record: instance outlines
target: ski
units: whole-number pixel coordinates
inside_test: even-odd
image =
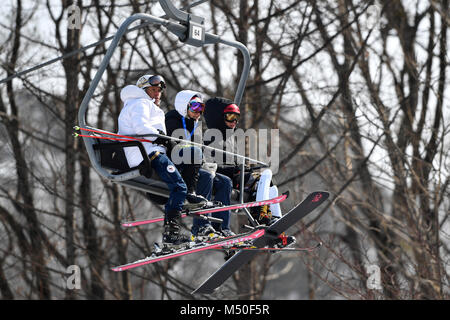
[[[310,213],[328,199],[330,193],[323,191],[311,192],[300,204],[299,204],[270,226],[265,231],[264,236],[259,237],[252,242],[252,247],[261,248],[268,246],[285,231],[300,220]],[[242,266],[253,258],[259,251],[257,250],[241,250],[234,255],[218,270],[214,273],[206,280],[194,291],[192,292],[193,294],[197,293],[210,294],[224,282],[236,271]]]
[[[187,216],[201,215],[218,212],[229,210],[241,209],[246,208],[255,207],[279,203],[287,199],[289,193],[286,193],[274,198],[266,200],[249,202],[217,207],[217,206],[209,208],[204,208],[183,213],[182,213],[181,217],[183,218]],[[163,216],[161,217],[141,220],[121,222],[123,227],[131,227],[165,221]]]
[[[310,252],[315,250],[321,247],[322,246],[322,242],[318,242],[318,243],[312,246],[306,247],[286,247],[288,248],[280,247],[265,247],[259,248],[252,245],[250,246],[239,246],[227,248],[219,248],[213,250],[226,251],[235,251],[246,250],[264,252],[274,253],[283,252]]]
[[[119,272],[153,263],[190,254],[212,249],[216,249],[222,247],[231,247],[236,244],[240,243],[244,243],[248,242],[253,241],[261,237],[265,234],[265,228],[260,228],[246,233],[222,239],[214,240],[215,241],[197,243],[193,244],[191,242],[192,247],[185,249],[183,249],[168,253],[163,253],[162,251],[154,252],[154,255],[123,265],[117,266],[110,269],[113,271]]]

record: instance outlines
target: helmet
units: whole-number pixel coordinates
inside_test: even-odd
[[[136,84],[137,87],[144,89],[151,86],[155,86],[160,87],[163,91],[166,87],[165,82],[163,77],[158,75],[144,75],[139,78]]]
[[[230,104],[224,108],[223,113],[233,113],[240,114],[240,110],[238,106],[237,105],[233,103],[234,104]]]

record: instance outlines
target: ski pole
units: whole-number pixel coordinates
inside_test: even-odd
[[[143,139],[124,138],[108,137],[98,136],[90,135],[86,135],[77,133],[73,133],[73,136],[76,137],[83,137],[97,139],[103,139],[117,141],[125,141],[123,142],[133,141],[150,142],[149,140]]]
[[[108,135],[116,137],[120,137],[128,140],[121,140],[124,141],[135,141],[148,142],[152,143],[152,141],[147,139],[139,138],[128,136],[113,133],[101,130],[85,128],[82,128],[78,126],[73,126],[76,131],[82,130],[80,131],[86,131],[91,132]],[[95,136],[77,134],[78,136],[92,138],[98,138]],[[115,138],[110,137],[105,139],[119,140]],[[106,137],[101,137],[104,138]]]

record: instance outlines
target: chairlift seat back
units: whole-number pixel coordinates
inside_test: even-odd
[[[141,142],[137,141],[118,142],[100,139],[94,139],[95,141],[93,148],[96,152],[97,159],[103,168],[114,171],[111,174],[119,174],[132,171],[138,169],[146,171],[146,176],[141,176],[132,179],[121,181],[116,183],[123,185],[145,192],[147,197],[152,201],[161,204],[165,204],[169,195],[169,191],[167,185],[161,180],[157,174],[153,174],[148,157],[146,154]],[[124,150],[125,147],[129,147],[132,146],[138,146],[145,160],[140,166],[130,168],[128,164]]]
[[[112,141],[103,140],[97,139],[97,144],[93,148],[97,150],[99,154],[100,165],[105,168],[114,170],[125,171],[131,169],[128,164],[125,154],[123,146],[117,145],[117,143]],[[97,146],[102,145],[106,147],[99,147]]]

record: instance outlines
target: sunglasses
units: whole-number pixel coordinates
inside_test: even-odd
[[[188,105],[189,110],[194,113],[201,113],[204,111],[205,105],[205,104],[196,100],[191,100]]]
[[[148,79],[148,83],[152,86],[157,86],[163,89],[167,88],[166,87],[165,83],[164,78],[158,75],[154,75],[156,76],[153,76]]]
[[[236,113],[225,113],[224,116],[224,120],[228,122],[238,122],[240,118],[240,115]]]

